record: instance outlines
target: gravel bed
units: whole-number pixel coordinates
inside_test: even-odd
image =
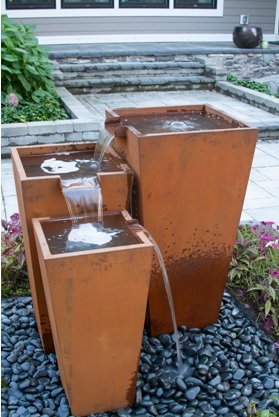
[[[267,408],[274,412],[279,412],[279,371],[278,352],[272,340],[263,332],[255,322],[247,317],[227,292],[225,292],[219,317],[218,323],[207,326],[203,329],[188,329],[182,325],[179,329],[180,343],[185,368],[184,375],[173,375],[177,372],[168,372],[169,369],[177,369],[177,358],[174,335],[164,334],[157,338],[150,338],[144,331],[134,407],[129,407],[95,415],[99,417],[117,416],[122,417],[132,416],[197,417],[246,417],[246,408],[250,401],[254,402],[259,410]],[[60,379],[55,354],[45,355],[42,349],[34,316],[31,296],[2,300],[2,377],[8,387],[2,388],[2,417],[52,417],[69,417],[71,414]]]

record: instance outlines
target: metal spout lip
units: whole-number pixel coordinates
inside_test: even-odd
[[[112,123],[109,119],[108,124],[106,120],[105,126],[105,129],[110,133],[116,137],[127,137],[127,130],[128,130],[127,126],[122,125],[119,117],[119,123],[117,123],[114,118],[113,122]]]

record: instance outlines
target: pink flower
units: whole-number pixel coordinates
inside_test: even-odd
[[[276,349],[279,349],[279,342],[275,342],[274,345]]]
[[[266,221],[262,221],[261,224],[266,225],[272,225],[276,223],[269,221],[264,222]]]
[[[19,213],[14,213],[14,214],[10,216],[10,219],[14,222],[18,222],[20,217]]]
[[[8,93],[6,100],[8,105],[12,107],[17,107],[19,103],[19,100],[15,93],[10,93],[9,95]]]
[[[279,278],[279,270],[270,270],[269,272],[271,276],[275,278]]]

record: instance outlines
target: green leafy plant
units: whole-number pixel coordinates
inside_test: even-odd
[[[41,99],[40,103],[29,103],[26,101],[22,101],[16,106],[11,106],[9,105],[2,107],[2,123],[15,123],[26,122],[39,121],[60,120],[64,120],[69,118],[67,114],[60,104],[58,95],[54,94],[53,96],[45,96]]]
[[[275,335],[279,333],[279,228],[272,222],[263,222],[259,225],[252,226],[248,225],[243,225],[239,227],[228,274],[228,286],[235,290],[240,298],[244,299],[247,307],[251,304],[256,307],[259,313],[259,317],[267,331],[271,330]]]
[[[38,45],[38,41],[34,33],[35,26],[30,25],[26,25],[21,22],[16,22],[9,19],[7,15],[2,15],[1,30],[1,51],[2,55],[1,76],[2,88],[1,86],[2,103],[10,92],[17,95],[19,99],[27,99],[38,103],[44,95],[52,95],[55,90],[54,80],[52,73],[53,67],[48,58],[48,53],[46,48]]]
[[[234,248],[233,255],[231,260],[229,273],[228,276],[230,282],[237,286],[237,285],[242,286],[244,281],[247,287],[251,284],[250,277],[250,272],[253,268],[254,264],[259,261],[264,259],[265,256],[259,255],[257,245],[258,241],[255,237],[248,239],[245,238],[240,229],[238,229],[236,242]]]
[[[277,413],[272,412],[269,410],[268,409],[257,411],[256,406],[253,402],[250,402],[246,409],[246,411],[247,417],[255,417],[253,416],[260,417],[279,417],[279,414]],[[276,396],[272,396],[270,397],[276,400],[277,400],[277,398]]]
[[[242,86],[248,88],[270,95],[270,92],[268,88],[265,84],[258,82],[254,81],[244,80],[239,79],[235,76],[228,74],[227,77],[227,81],[228,81],[236,85]]]
[[[254,287],[249,289],[248,291],[255,291],[260,294],[260,296],[264,303],[265,304],[259,308],[264,311],[266,317],[270,316],[275,327],[278,328],[279,310],[279,293],[278,289],[279,281],[277,277],[269,273],[269,276],[263,280],[262,280],[260,284],[256,284]]]
[[[47,49],[39,45],[36,37],[34,33],[35,26],[28,25],[10,20],[6,15],[2,15],[2,28],[1,47],[2,54],[1,77],[2,84],[1,88],[2,104],[1,109],[2,123],[26,122],[35,121],[62,120],[69,118],[67,114],[61,105],[60,99],[55,90],[55,85],[52,73],[54,67],[48,58],[48,53]]]
[[[25,253],[23,238],[20,222],[20,218],[18,213],[16,213],[11,216],[9,221],[2,220],[1,245],[1,282],[2,296],[5,297],[12,295],[30,294],[30,292]]]

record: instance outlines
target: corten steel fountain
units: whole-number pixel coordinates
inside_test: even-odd
[[[133,207],[132,215],[151,233],[161,250],[169,277],[178,326],[183,325],[200,328],[217,321],[236,234],[239,223],[258,133],[258,129],[246,125],[240,121],[208,105],[131,109],[107,111],[105,126],[115,137],[112,145],[118,154],[124,159],[134,172]],[[165,289],[158,263],[154,260],[151,278],[146,323],[151,336],[155,336],[173,331],[171,316]]]
[[[62,192],[60,175],[41,176],[36,170],[29,170],[36,155],[39,159],[39,165],[51,169],[44,163],[46,155],[61,158],[73,151],[93,153],[94,144],[56,145],[49,147],[12,148],[12,157],[35,312],[45,351],[52,350],[52,335],[64,388],[73,414],[82,415],[133,405],[144,318],[151,336],[173,332],[175,324],[170,310],[175,311],[177,325],[200,328],[217,321],[257,139],[258,130],[208,105],[190,106],[113,110],[107,112],[105,126],[114,139],[107,153],[115,164],[111,173],[97,172],[102,190],[105,213],[102,221],[93,213],[84,213],[82,206],[76,218],[69,219],[67,206]],[[171,285],[162,276],[161,263],[153,255],[153,248],[159,246]],[[132,196],[132,219],[126,210],[129,206],[130,192]],[[174,300],[174,310],[167,294],[166,287]],[[113,238],[119,234],[120,240]]]
[[[13,166],[18,202],[25,247],[30,284],[38,329],[45,352],[53,352],[54,349],[49,317],[42,280],[32,223],[32,218],[47,217],[69,216],[69,211],[61,187],[61,176],[57,174],[51,174],[51,162],[46,162],[44,171],[41,167],[45,160],[62,159],[61,164],[67,164],[76,159],[83,160],[92,159],[96,145],[92,142],[79,144],[64,144],[21,147],[15,147],[11,149],[11,155]],[[132,172],[123,160],[121,160],[114,150],[109,147],[105,155],[105,170],[97,173],[102,189],[104,211],[117,211],[129,208],[129,199],[133,176]]]
[[[56,353],[61,379],[68,399],[72,414],[81,416],[133,405],[134,401],[139,360],[153,253],[153,246],[140,228],[129,227],[133,222],[127,211],[104,214],[102,226],[94,218],[86,217],[77,225],[84,232],[89,225],[87,237],[91,238],[93,228],[91,222],[95,225],[95,234],[100,244],[100,238],[111,236],[112,240],[104,245],[91,244],[78,242],[70,235],[79,230],[72,227],[71,219],[57,219],[49,218],[33,219],[35,235]]]

